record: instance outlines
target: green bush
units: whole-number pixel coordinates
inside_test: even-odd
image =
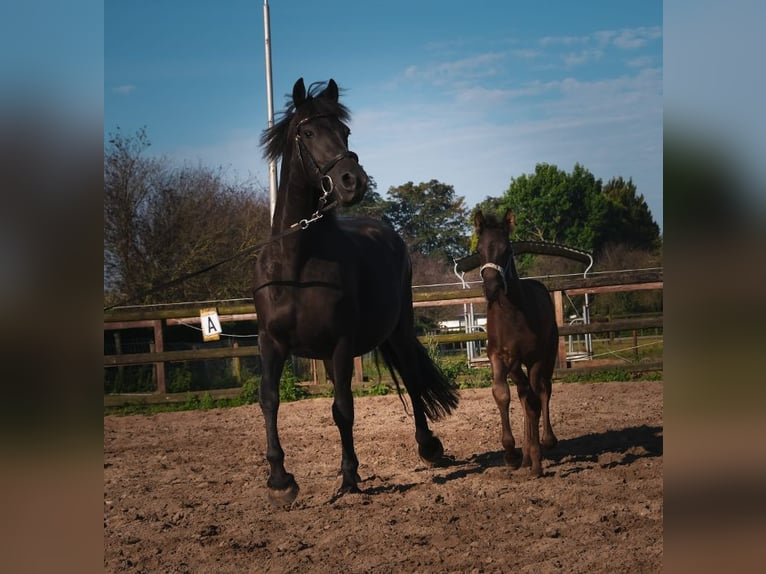
[[[202,396],[199,401],[199,408],[204,410],[208,410],[217,407],[216,401],[209,392],[205,392]]]
[[[192,375],[188,363],[178,363],[176,364],[171,364],[168,369],[167,384],[167,388],[168,392],[172,393],[187,392],[191,390]]]
[[[240,393],[238,398],[241,405],[257,403],[258,402],[259,386],[259,380],[254,376],[250,375],[244,379],[241,388]]]
[[[357,394],[359,396],[379,396],[388,395],[392,390],[390,386],[378,379],[378,382],[363,386]]]
[[[293,373],[292,367],[289,362],[286,363],[280,380],[279,391],[280,401],[290,402],[299,400],[308,396],[308,392],[298,384],[298,379]]]

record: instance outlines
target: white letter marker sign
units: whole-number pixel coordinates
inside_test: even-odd
[[[209,308],[200,310],[201,329],[202,327],[203,338],[205,342],[219,340],[222,329],[216,308]]]

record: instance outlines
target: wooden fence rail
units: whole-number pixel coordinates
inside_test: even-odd
[[[257,319],[252,301],[230,302],[203,302],[192,305],[176,306],[172,305],[112,310],[104,314],[104,331],[113,331],[137,328],[153,328],[154,338],[151,352],[114,354],[104,355],[104,367],[113,367],[146,364],[155,364],[157,393],[165,394],[165,362],[192,361],[258,356],[259,352],[257,345],[238,345],[171,351],[164,351],[163,326],[199,323],[199,308],[216,307],[222,323]],[[662,269],[628,273],[605,273],[586,278],[542,278],[554,298],[559,328],[559,366],[565,366],[566,360],[564,337],[588,333],[633,331],[650,328],[662,328],[663,317],[636,318],[572,325],[564,324],[562,298],[564,293],[572,295],[663,289]],[[413,307],[431,307],[486,302],[479,287],[456,290],[413,291]],[[486,340],[486,332],[424,335],[418,338],[423,342],[441,344]],[[357,381],[361,376],[361,361],[357,361]]]

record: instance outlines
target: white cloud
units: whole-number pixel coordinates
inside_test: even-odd
[[[621,30],[617,36],[613,39],[613,44],[619,48],[624,49],[634,49],[642,47],[652,40],[656,40],[662,36],[662,29],[658,27],[642,27],[631,29],[627,29]]]
[[[624,76],[593,81],[586,81],[572,77],[550,82],[527,82],[513,89],[474,86],[451,94],[449,98],[433,98],[421,107],[410,105],[405,109],[390,102],[384,113],[378,109],[354,109],[352,145],[366,168],[379,184],[378,191],[383,194],[392,186],[435,179],[451,185],[472,205],[488,196],[501,196],[513,177],[532,172],[538,162],[549,162],[569,171],[577,161],[603,180],[616,176],[631,177],[644,195],[657,221],[662,223],[662,76],[660,68],[638,69]],[[524,99],[528,95],[545,95],[542,99]]]
[[[646,68],[651,67],[654,63],[654,58],[650,56],[643,56],[630,59],[626,61],[626,65],[631,68]]]
[[[539,50],[533,49],[519,49],[511,51],[511,54],[515,57],[519,59],[528,60],[533,60],[539,57],[543,53]]]
[[[603,55],[602,50],[594,50],[584,50],[577,53],[570,53],[562,55],[562,59],[567,67],[582,65],[601,59]]]
[[[562,45],[568,46],[587,43],[589,40],[589,36],[547,36],[540,39],[539,44],[543,46]]]
[[[542,46],[546,47],[553,46],[568,46],[585,45],[593,43],[600,47],[604,47],[610,44],[622,49],[634,49],[642,47],[662,36],[662,29],[658,26],[653,27],[642,27],[618,30],[603,30],[582,36],[547,36],[542,38],[537,42]]]
[[[593,37],[600,46],[604,46],[610,43],[614,37],[618,34],[618,32],[609,30],[602,31],[594,32]]]
[[[496,75],[500,68],[500,64],[505,57],[502,53],[490,52],[456,60],[447,61],[423,66],[417,66],[413,65],[406,68],[404,75],[405,79],[427,82],[438,86],[442,86],[474,80],[478,78]]]

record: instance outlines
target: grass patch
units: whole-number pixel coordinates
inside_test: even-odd
[[[237,395],[229,397],[218,397],[208,391],[196,392],[186,391],[184,400],[174,402],[152,404],[144,402],[135,402],[117,406],[104,407],[104,415],[154,414],[158,413],[233,407],[257,403],[259,392],[260,378],[247,373]],[[441,356],[436,345],[429,345],[428,350],[432,360],[439,366],[443,373],[461,389],[483,388],[490,387],[492,383],[492,376],[490,367],[470,367],[463,356]],[[565,383],[588,383],[634,381],[658,381],[663,379],[663,371],[638,371],[618,366],[597,370],[586,369],[581,372],[564,372],[554,381]],[[299,383],[288,362],[285,366],[280,383],[280,402],[290,402],[318,396],[333,397],[333,391],[331,385],[326,392],[318,395]],[[397,392],[390,379],[383,380],[378,370],[377,382],[372,382],[354,390],[354,397],[383,396]],[[188,377],[180,370],[173,384],[177,387],[183,387]]]
[[[563,383],[588,383],[611,382],[636,381],[656,381],[664,379],[662,371],[634,371],[618,368],[601,370],[566,374],[556,380]]]

